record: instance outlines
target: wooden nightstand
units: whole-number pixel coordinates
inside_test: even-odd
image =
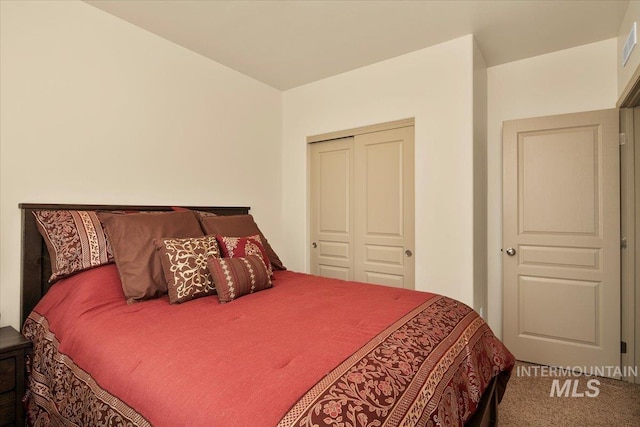
[[[25,393],[25,370],[26,356],[31,350],[31,342],[25,338],[10,326],[0,328],[0,426],[25,426],[23,405],[21,401]]]

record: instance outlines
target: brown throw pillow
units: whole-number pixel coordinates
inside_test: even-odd
[[[210,258],[207,263],[210,272],[213,278],[220,303],[226,303],[247,294],[273,287],[265,265],[260,256],[250,255],[250,256],[239,258]]]
[[[234,237],[241,237],[250,236],[258,234],[264,247],[273,268],[277,270],[286,270],[278,256],[269,244],[267,240],[258,227],[250,213],[245,215],[237,215],[209,217],[205,218],[201,217],[199,219],[205,234],[210,234]]]
[[[173,238],[202,237],[203,233],[193,212],[168,212],[151,215],[142,213],[124,215],[105,213],[97,213],[103,223],[112,245],[115,259],[119,272],[124,292],[128,302],[153,298],[167,293],[167,286],[160,261],[153,244],[153,240],[159,238]]]
[[[59,279],[87,269],[114,262],[110,243],[97,216],[95,211],[61,210],[42,210],[33,212],[37,227],[43,237],[49,252],[51,262],[52,274],[49,281],[53,282]]]
[[[204,217],[217,216],[215,213],[204,211],[195,211],[200,217]],[[189,211],[190,209],[182,207],[177,206],[173,206],[170,208],[174,211]]]
[[[167,284],[170,303],[180,303],[201,297],[215,294],[215,287],[207,266],[207,259],[211,257],[220,258],[220,253],[215,235],[195,238],[169,238],[155,239],[154,244],[159,253],[162,267]]]

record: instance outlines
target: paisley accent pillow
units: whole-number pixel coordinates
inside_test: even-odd
[[[270,277],[262,258],[256,255],[250,255],[246,257],[230,258],[209,258],[207,262],[209,270],[213,278],[220,303],[226,303],[245,295],[266,289],[271,288],[272,284]]]
[[[218,235],[239,237],[259,234],[262,244],[265,249],[271,264],[274,269],[279,270],[287,270],[269,243],[265,236],[258,227],[252,215],[248,214],[242,215],[226,215],[211,217],[204,217],[200,216],[199,220],[205,235],[213,234]]]
[[[270,277],[272,277],[273,272],[269,258],[259,235],[255,235],[243,237],[231,237],[218,235],[216,237],[223,257],[230,258],[245,257],[251,255],[256,255],[261,257],[266,267]]]
[[[33,212],[37,227],[44,239],[50,255],[52,272],[49,282],[53,282],[57,280],[87,269],[114,262],[111,246],[109,240],[95,211],[65,210],[42,210]]]
[[[205,236],[196,238],[170,238],[154,239],[154,245],[158,251],[167,285],[169,298],[172,304],[185,302],[197,298],[215,294],[216,290],[210,273],[207,267],[207,260],[212,257],[219,258],[220,253],[215,236]]]

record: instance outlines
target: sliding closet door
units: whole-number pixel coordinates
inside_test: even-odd
[[[310,237],[312,242],[311,257],[311,274],[348,280],[354,280],[353,265],[353,243],[354,239],[353,228],[354,217],[353,212],[353,137],[339,139],[310,145],[310,207],[311,211]]]
[[[364,282],[382,284],[396,287],[414,289],[414,126],[362,134],[355,137],[354,171],[355,179],[355,280]]]
[[[310,207],[311,273],[322,276],[380,284],[410,289],[414,289],[414,127],[410,125],[372,131],[361,129],[352,137],[315,142],[309,146],[310,176]]]

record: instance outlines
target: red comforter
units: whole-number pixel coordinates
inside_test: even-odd
[[[24,327],[24,333],[35,342],[28,400],[31,422],[69,420],[81,425],[119,423],[162,426],[252,426],[309,425],[319,420],[332,425],[375,425],[374,419],[394,416],[407,425],[416,425],[420,418],[445,425],[461,424],[470,416],[490,378],[513,367],[513,358],[478,316],[461,303],[433,294],[328,279],[279,270],[272,289],[245,296],[226,304],[219,304],[216,297],[203,298],[179,305],[170,305],[167,298],[126,305],[116,267],[111,265],[91,270],[56,283],[37,306]],[[400,416],[393,398],[398,401],[404,415]],[[422,384],[413,383],[414,375]]]

